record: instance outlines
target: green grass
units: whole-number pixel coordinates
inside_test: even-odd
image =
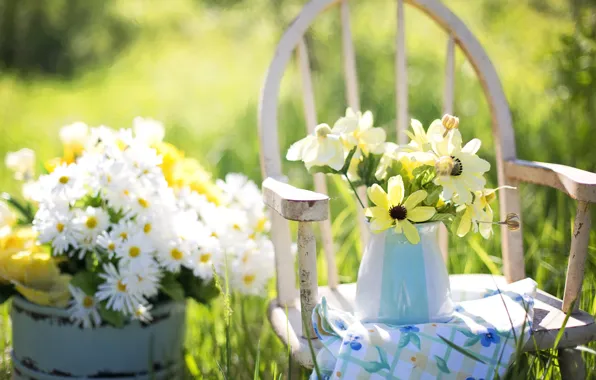
[[[224,9],[189,0],[151,1],[115,1],[112,11],[135,27],[135,40],[111,60],[83,70],[71,79],[34,75],[24,78],[4,70],[0,75],[0,156],[25,146],[34,149],[43,160],[60,154],[57,132],[62,125],[77,120],[116,127],[128,126],[136,115],[158,118],[167,125],[167,139],[204,163],[217,177],[232,171],[241,171],[260,182],[256,121],[260,86],[283,27],[298,12],[298,0],[275,7],[267,0],[254,0]],[[593,125],[573,94],[573,87],[559,81],[558,66],[562,44],[559,37],[574,30],[565,1],[540,2],[542,10],[538,12],[536,2],[451,0],[445,1],[483,43],[500,76],[512,110],[519,158],[555,162],[595,171]],[[228,309],[221,298],[209,307],[191,304],[188,319],[187,347],[189,368],[199,378],[221,378],[219,364],[235,379],[252,378],[257,371],[263,379],[288,375],[288,353],[273,334],[266,320],[267,299],[233,297],[230,304],[232,320],[228,332],[223,317]],[[575,203],[561,193],[531,185],[521,185],[526,271],[545,290],[562,297]],[[362,107],[374,111],[378,125],[390,124],[395,117],[394,65],[394,6],[392,1],[377,0],[353,3],[352,16]],[[441,113],[445,35],[418,11],[407,8],[407,32],[410,102],[410,113],[427,124]],[[345,109],[338,16],[334,9],[320,16],[309,35],[319,121],[334,121]],[[494,147],[490,130],[490,113],[473,70],[458,51],[456,66],[456,115],[460,116],[463,138],[480,137],[483,142],[481,153],[494,163]],[[361,249],[355,222],[355,204],[344,184],[334,180],[330,182],[333,227],[338,243],[337,259],[341,282],[355,281]],[[489,241],[473,237],[450,242],[449,273],[499,272],[502,266],[499,232]],[[284,149],[304,134],[299,78],[293,65],[284,79],[280,107],[281,144]],[[515,364],[519,374],[531,371],[528,377],[549,378],[558,376],[557,361],[547,352],[537,356],[523,355]],[[591,313],[596,312],[595,286],[596,233],[591,233],[581,308]],[[8,306],[0,307],[0,349],[6,351],[10,344]],[[284,163],[293,184],[311,186],[310,180],[301,165]],[[14,192],[19,188],[6,169],[0,164],[0,190]],[[591,378],[596,376],[594,356],[586,352],[587,366]],[[325,283],[325,263],[319,260],[320,283]],[[490,184],[496,185],[496,170],[491,171]],[[0,365],[8,374],[8,361]]]

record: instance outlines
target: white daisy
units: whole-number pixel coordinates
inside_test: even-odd
[[[153,319],[152,314],[151,316],[150,311],[153,307],[154,306],[151,304],[143,305],[139,304],[136,309],[132,317],[132,318],[140,321],[143,323],[150,323]]]
[[[157,252],[157,259],[164,268],[172,272],[178,272],[182,265],[189,266],[189,256],[193,249],[189,241],[187,241],[181,238],[171,238],[163,241]]]
[[[89,127],[84,123],[79,121],[69,125],[62,127],[59,132],[59,136],[61,141],[65,147],[79,147],[83,148],[87,143],[89,136]]]
[[[90,328],[94,326],[99,326],[101,323],[101,319],[97,307],[97,300],[93,297],[86,294],[80,289],[69,284],[68,286],[73,299],[70,301],[68,311],[70,315],[70,320],[80,326],[81,325],[85,328]]]
[[[230,173],[225,176],[225,181],[218,179],[215,183],[223,190],[224,196],[224,203],[230,205],[237,204],[242,208],[246,210],[252,209],[255,205],[259,206],[263,205],[261,193],[256,184],[248,179],[245,175],[238,173]]]
[[[130,220],[124,219],[117,224],[113,225],[110,234],[110,238],[115,240],[119,243],[125,242],[129,237],[139,233],[140,229],[138,225],[134,222]]]
[[[53,198],[63,200],[71,203],[83,197],[87,192],[84,187],[84,183],[80,179],[80,174],[76,164],[58,166],[51,174],[39,177],[40,187],[45,191],[41,195],[43,199],[35,199],[38,201],[46,201]]]
[[[213,277],[213,267],[220,271],[222,262],[222,252],[219,240],[213,237],[209,237],[199,244],[199,249],[196,251],[189,257],[190,263],[189,267],[192,268],[194,275],[204,280],[211,280]]]
[[[51,243],[54,255],[59,254],[64,254],[71,246],[78,249],[79,233],[74,224],[74,214],[65,203],[61,204],[47,204],[43,207],[39,209],[35,216],[33,223],[33,228],[39,232],[39,242],[44,243]],[[73,253],[71,250],[69,254]]]
[[[116,254],[116,250],[121,242],[122,240],[111,232],[103,231],[98,237],[97,235],[96,243],[105,250],[108,254],[110,259]]]
[[[100,285],[95,295],[98,300],[107,300],[106,308],[119,311],[126,315],[129,314],[133,314],[137,305],[145,303],[146,301],[143,297],[130,293],[127,288],[127,285],[123,282],[124,278],[112,263],[102,265],[105,273],[100,273],[99,276],[106,281]]]
[[[76,216],[74,220],[74,227],[78,232],[80,237],[79,246],[84,249],[92,250],[96,242],[96,238],[109,227],[109,215],[105,210],[89,206],[84,210],[76,210],[75,214]]]
[[[123,277],[122,282],[126,285],[129,293],[148,298],[150,298],[157,295],[159,290],[159,285],[161,278],[161,270],[158,265],[154,260],[150,260],[142,267],[136,267],[120,264],[120,271]]]
[[[116,255],[121,258],[120,264],[128,266],[134,270],[139,270],[148,266],[153,262],[153,256],[154,248],[143,232],[138,232],[127,237],[127,239],[117,246],[116,251]]]

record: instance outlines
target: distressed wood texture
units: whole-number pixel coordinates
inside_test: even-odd
[[[590,204],[579,200],[575,219],[569,259],[567,273],[563,302],[563,311],[567,312],[573,304],[575,310],[577,310],[579,305],[579,298],[584,277],[585,263],[587,256],[591,223]]]
[[[538,162],[519,160],[507,161],[505,166],[507,177],[525,182],[543,185],[555,188],[567,194],[572,198],[580,201],[596,203],[596,173],[586,171],[572,167],[557,164]]]
[[[272,178],[268,178],[262,183],[263,193],[263,199],[264,203],[286,219],[291,220],[304,222],[321,221],[328,218],[328,207],[329,197],[325,195],[310,191],[297,188]]]
[[[300,42],[298,48],[298,55],[299,67],[302,80],[303,100],[305,116],[308,133],[313,133],[317,124],[315,101],[308,53],[308,49],[304,37]],[[338,286],[338,277],[333,240],[331,224],[331,220],[327,218],[319,224],[321,234],[321,238],[327,264],[327,272],[328,284],[332,289]],[[322,194],[328,194],[325,174],[318,173],[313,176],[315,191]]]
[[[556,339],[566,316],[561,310],[562,300],[538,290],[534,306],[534,318],[532,326],[532,337],[524,347],[524,351],[544,350],[553,348]],[[269,305],[268,312],[268,317],[276,334],[283,342],[289,346],[295,359],[302,365],[308,368],[312,368],[313,364],[307,339],[302,338],[302,316],[300,307],[288,308],[287,313],[285,308],[278,305],[274,299]],[[583,311],[570,316],[559,344],[558,349],[571,348],[587,343],[596,339],[596,324],[593,316]],[[454,275],[450,276],[451,287],[453,294],[464,293],[474,290],[478,290],[480,299],[485,289],[493,289],[495,283],[500,287],[507,285],[506,277],[483,274],[470,274],[468,275]],[[336,289],[330,289],[326,287],[318,287],[319,297],[325,297],[330,306],[349,312],[354,311],[356,284],[342,284]],[[312,341],[313,348],[317,351],[321,348],[320,341]]]
[[[316,335],[313,328],[311,319],[312,311],[318,302],[317,268],[316,247],[316,240],[310,222],[300,222],[298,226],[298,238],[297,242],[298,246],[299,266],[300,297],[301,311],[301,319],[306,329],[302,331],[308,331],[308,335],[305,334],[301,337],[306,338],[316,339]]]

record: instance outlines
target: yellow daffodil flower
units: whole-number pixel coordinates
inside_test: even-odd
[[[179,189],[187,187],[206,197],[211,202],[220,205],[223,198],[221,190],[213,181],[210,174],[204,169],[196,159],[186,158],[177,162],[172,169],[171,182],[169,182],[170,186]]]
[[[13,226],[16,224],[17,220],[16,214],[12,211],[6,202],[0,200],[0,239],[8,235],[11,231]]]
[[[377,183],[369,188],[367,193],[370,199],[376,206],[365,209],[365,215],[371,217],[370,224],[371,230],[376,233],[383,231],[394,226],[397,233],[403,233],[409,242],[416,245],[420,240],[419,234],[416,228],[411,222],[418,223],[427,221],[435,215],[436,211],[433,207],[418,206],[427,196],[426,190],[419,190],[411,194],[406,199],[403,181],[402,177],[398,175],[390,178],[388,182],[388,194]]]
[[[184,153],[182,152],[173,145],[165,142],[160,141],[152,145],[157,151],[158,155],[162,156],[162,163],[159,165],[161,168],[165,178],[168,184],[172,185],[173,182],[174,168],[178,162],[180,162],[184,157]]]
[[[64,148],[64,156],[63,158],[66,163],[73,163],[83,152],[89,138],[89,128],[84,122],[76,122],[72,124],[65,126],[60,129],[59,136]]]

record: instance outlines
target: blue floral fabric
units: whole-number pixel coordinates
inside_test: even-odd
[[[524,344],[529,337],[531,331],[536,283],[529,278],[506,286],[497,291],[487,290],[482,298],[458,303],[452,319],[446,323],[430,323],[415,325],[400,326],[381,323],[361,323],[352,314],[330,307],[325,299],[314,309],[312,319],[316,334],[323,346],[317,355],[317,363],[322,379],[455,379],[460,380],[479,379],[488,380],[504,374],[518,344]],[[313,371],[310,379],[318,379],[317,372]]]

